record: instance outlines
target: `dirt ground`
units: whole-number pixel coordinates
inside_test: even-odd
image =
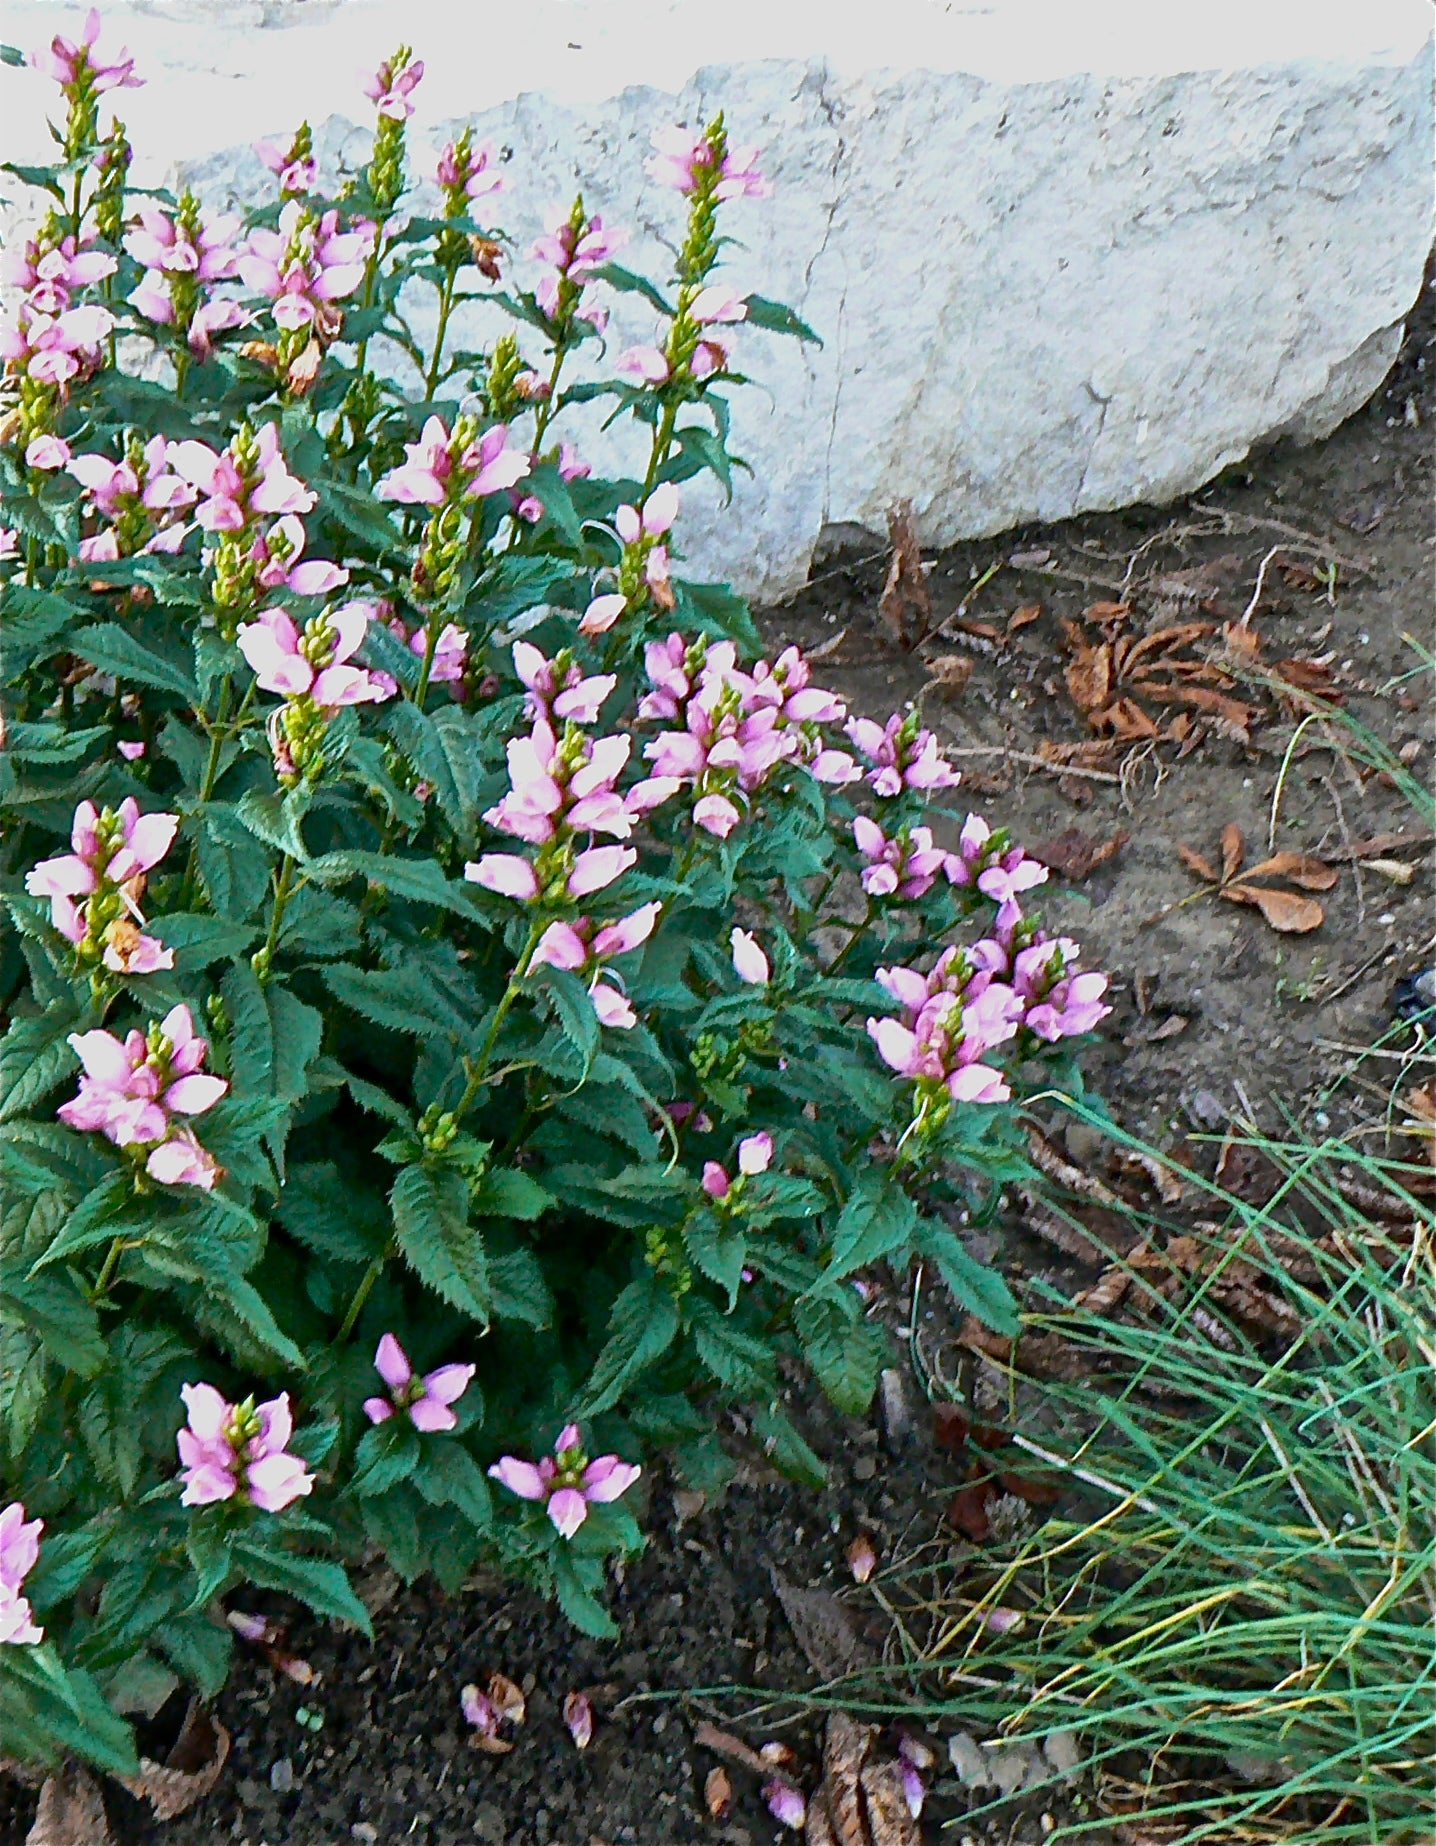
[[[967,774],[971,805],[1032,847],[1077,829],[1090,843],[1126,833],[1125,844],[1095,871],[1048,887],[1044,917],[1082,940],[1087,962],[1113,971],[1116,1004],[1091,1063],[1091,1082],[1121,1120],[1161,1142],[1250,1104],[1272,1123],[1281,1105],[1323,1130],[1378,1116],[1391,1067],[1351,1062],[1388,1028],[1395,979],[1432,959],[1431,853],[1416,840],[1374,852],[1389,868],[1343,864],[1314,933],[1278,934],[1255,909],[1207,896],[1176,853],[1182,843],[1219,860],[1222,827],[1241,825],[1250,863],[1266,856],[1275,785],[1302,708],[1298,688],[1285,709],[1266,687],[1276,661],[1327,662],[1292,671],[1343,696],[1346,709],[1430,784],[1433,708],[1417,645],[1432,646],[1436,312],[1429,290],[1398,365],[1377,399],[1321,446],[1256,458],[1179,507],[1102,515],[964,545],[937,558],[928,578],[934,639],[909,649],[889,640],[877,608],[888,559],[829,562],[795,603],[766,617],[773,642],[833,643],[820,677],[877,716],[914,697]],[[700,1791],[714,1760],[691,1739],[697,1715],[743,1712],[694,1692],[731,1683],[785,1690],[815,1683],[775,1597],[773,1568],[798,1585],[847,1582],[843,1550],[861,1528],[888,1558],[937,1534],[957,1477],[924,1431],[895,1451],[879,1432],[820,1411],[801,1414],[832,1478],[818,1495],[782,1483],[733,1431],[741,1472],[719,1505],[699,1509],[658,1480],[643,1515],[653,1543],[614,1595],[623,1639],[607,1645],[579,1637],[529,1595],[477,1583],[455,1599],[374,1579],[378,1645],[297,1621],[289,1643],[320,1675],[302,1688],[248,1656],[218,1706],[235,1746],[217,1790],[186,1817],[157,1828],[122,1794],[110,1804],[125,1846],[399,1846],[765,1846],[779,1835],[749,1777],[734,1771],[735,1806],[723,1825],[708,1820]],[[1249,610],[1262,657],[1216,689],[1256,713],[1244,740],[1213,723],[1199,741],[1127,742],[1075,761],[1090,774],[1062,777],[1032,760],[1094,736],[1068,688],[1062,620],[1091,651],[1105,636],[1082,616],[1097,603],[1128,605],[1104,616],[1108,641],[1201,623],[1171,684],[1214,685],[1201,660]],[[1317,857],[1347,852],[1380,834],[1418,835],[1419,821],[1399,792],[1334,745],[1343,733],[1309,722],[1287,767],[1273,846]],[[499,1668],[529,1691],[529,1719],[511,1756],[485,1757],[467,1745],[459,1689]],[[942,1838],[1037,1846],[1062,1808],[1030,1798]],[[600,1713],[594,1743],[580,1756],[559,1720],[564,1693],[589,1688]],[[929,1840],[976,1800],[948,1773],[937,1781],[924,1822]],[[814,1728],[762,1716],[738,1726],[753,1742],[781,1733],[812,1761]],[[19,1846],[33,1804],[0,1790],[0,1842]],[[1166,730],[1176,709],[1144,695],[1149,717]]]

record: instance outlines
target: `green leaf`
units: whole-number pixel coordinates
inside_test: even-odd
[[[68,995],[49,1006],[44,1013],[16,1019],[0,1043],[0,1122],[27,1113],[64,1080],[77,1076],[77,1058],[67,1039],[80,1023],[73,1000]]]
[[[358,877],[402,897],[472,918],[475,911],[469,887],[448,880],[432,858],[408,858],[371,852],[346,850],[329,853],[307,862],[306,876],[322,884],[337,883]]]
[[[414,1485],[430,1504],[455,1506],[478,1531],[489,1530],[493,1517],[492,1500],[485,1475],[468,1451],[450,1435],[439,1435],[425,1445],[424,1460],[414,1478]]]
[[[519,1320],[541,1331],[553,1323],[554,1304],[537,1258],[527,1249],[521,1247],[490,1260],[489,1273],[493,1317],[497,1320]]]
[[[116,1233],[116,1222],[134,1199],[133,1181],[128,1171],[120,1170],[106,1175],[77,1205],[57,1237],[32,1268],[32,1275],[67,1257],[108,1242]]]
[[[530,985],[547,996],[564,1037],[578,1054],[586,1071],[598,1051],[600,1040],[600,1025],[585,983],[573,972],[544,964],[530,980]]]
[[[832,1403],[845,1414],[857,1417],[868,1412],[888,1345],[881,1329],[862,1318],[845,1300],[825,1296],[798,1302],[793,1319],[805,1357]]]
[[[280,793],[265,793],[250,789],[239,801],[236,810],[239,819],[259,840],[305,864],[309,856],[298,828],[310,803],[307,792],[291,790]]]
[[[186,819],[186,830],[195,840],[200,872],[211,904],[218,915],[235,924],[251,917],[265,897],[270,885],[270,862],[255,836],[242,823],[233,805],[211,801],[197,814]]]
[[[379,1215],[373,1198],[366,1191],[357,1196],[351,1177],[342,1176],[338,1166],[327,1161],[291,1166],[276,1207],[276,1216],[291,1236],[318,1255],[341,1263],[365,1264],[382,1251],[388,1236],[387,1214]]]
[[[250,1540],[242,1540],[234,1547],[234,1562],[255,1584],[297,1597],[318,1615],[353,1626],[372,1641],[373,1631],[369,1614],[354,1592],[342,1566],[328,1560],[263,1548]]]
[[[910,1246],[917,1227],[916,1209],[908,1195],[882,1169],[863,1173],[839,1216],[823,1281],[832,1282]]]
[[[415,1165],[401,1171],[389,1193],[397,1240],[404,1256],[421,1280],[470,1318],[487,1325],[491,1306],[484,1248],[480,1234],[468,1221],[468,1183],[460,1172]]]
[[[772,1397],[776,1389],[775,1357],[767,1345],[739,1328],[730,1316],[720,1314],[709,1301],[690,1297],[686,1305],[696,1352],[704,1367],[727,1389],[747,1399]]]
[[[37,1334],[47,1351],[68,1371],[90,1378],[102,1369],[108,1356],[95,1308],[84,1293],[77,1278],[69,1270],[45,1270],[32,1276],[23,1273],[23,1262],[0,1268],[0,1315],[19,1318],[25,1326]]]
[[[672,1297],[653,1275],[648,1274],[629,1284],[616,1299],[608,1323],[608,1338],[598,1356],[584,1392],[573,1412],[575,1419],[591,1418],[616,1404],[630,1385],[665,1353],[677,1335],[680,1323],[678,1309]]]
[[[935,1264],[955,1299],[992,1330],[1006,1337],[1015,1337],[1020,1331],[1021,1324],[1017,1306],[1005,1281],[999,1273],[977,1262],[966,1250],[953,1232],[925,1220],[919,1227],[916,1244],[918,1254]]]
[[[575,1558],[569,1548],[561,1544],[553,1554],[554,1588],[558,1603],[567,1619],[582,1632],[598,1639],[614,1639],[620,1631],[599,1601],[588,1579],[592,1576],[601,1581],[601,1567],[585,1570],[584,1566],[593,1566],[593,1560]]]
[[[753,1428],[777,1468],[789,1478],[813,1490],[819,1490],[827,1484],[827,1472],[824,1464],[799,1434],[785,1414],[774,1405],[755,1411],[752,1421]]]
[[[746,324],[795,337],[822,347],[823,342],[817,334],[789,308],[784,305],[755,294],[746,298]]]
[[[362,1017],[393,1031],[428,1038],[465,1038],[474,1032],[478,1020],[461,1015],[440,989],[412,964],[394,970],[365,970],[342,964],[325,966],[322,976],[335,997]]]
[[[620,292],[636,293],[642,296],[660,313],[671,319],[676,310],[650,281],[623,266],[609,262],[594,272],[595,278]]]
[[[132,632],[116,623],[103,623],[81,631],[74,637],[73,651],[98,671],[112,674],[118,679],[176,695],[190,705],[198,704],[198,693],[187,661],[142,641]]]
[[[742,1230],[720,1220],[710,1213],[698,1215],[684,1229],[684,1246],[694,1266],[725,1290],[730,1310],[735,1305],[747,1260],[747,1240]]]
[[[475,1190],[472,1209],[477,1215],[513,1218],[526,1222],[535,1220],[556,1203],[553,1196],[527,1173],[516,1169],[497,1169],[486,1173]]]
[[[354,1472],[348,1485],[358,1497],[369,1497],[381,1493],[412,1474],[420,1459],[420,1439],[408,1415],[398,1414],[367,1430],[358,1443],[354,1458]]]

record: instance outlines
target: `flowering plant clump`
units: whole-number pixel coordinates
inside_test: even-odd
[[[60,86],[55,165],[22,172],[48,209],[8,272],[17,303],[0,343],[0,1015],[0,1755],[135,1768],[126,1710],[168,1676],[215,1692],[235,1633],[223,1599],[255,1584],[367,1629],[347,1568],[378,1549],[402,1575],[456,1586],[478,1561],[536,1585],[591,1634],[610,1634],[606,1560],[636,1550],[653,1465],[714,1488],[733,1466],[715,1432],[729,1411],[795,1477],[823,1474],[783,1405],[804,1372],[847,1414],[864,1413],[890,1349],[862,1270],[921,1262],[990,1325],[1015,1328],[1012,1299],[957,1235],[1023,1173],[1022,1097],[1077,1080],[1072,1043],[1103,1016],[1105,980],[1025,909],[1046,872],[957,800],[958,776],[916,711],[870,721],[818,683],[798,649],[768,659],[742,600],[683,571],[685,502],[701,474],[730,482],[727,400],[741,348],[810,329],[719,267],[768,189],[758,150],[731,144],[724,121],[658,130],[652,167],[678,231],[675,273],[659,286],[616,263],[625,235],[582,200],[556,205],[536,242],[494,222],[504,179],[494,151],[460,134],[428,176],[411,172],[407,128],[424,69],[403,49],[373,75],[374,151],[361,173],[327,193],[308,127],[257,150],[271,202],[246,220],[184,195],[128,192],[129,145],[101,103],[141,79],[92,17],[30,63]],[[583,457],[583,406],[599,397],[632,439],[631,472],[606,480]],[[642,298],[653,336],[602,364],[616,296]],[[480,347],[474,302],[515,329]]]

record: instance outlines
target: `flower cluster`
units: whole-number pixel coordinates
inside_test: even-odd
[[[166,856],[175,837],[179,817],[166,813],[142,815],[133,796],[114,809],[97,810],[91,801],[80,802],[72,820],[70,852],[38,863],[25,875],[28,893],[50,899],[52,925],[75,946],[81,963],[100,964],[116,973],[136,975],[172,968],[174,954],[140,929],[145,920],[140,907],[148,873]]]
[[[784,761],[802,763],[819,781],[842,784],[854,774],[851,756],[822,742],[819,726],[841,722],[847,710],[838,696],[809,684],[809,666],[796,648],[788,648],[773,665],[760,661],[751,673],[738,669],[732,642],[688,644],[677,632],[646,647],[645,662],[651,691],[639,703],[639,717],[681,719],[683,728],[664,731],[644,747],[654,778],[693,788],[693,824],[720,838],[725,838],[743,818],[743,805]]]
[[[132,1156],[136,1168],[158,1183],[213,1189],[222,1171],[189,1128],[175,1123],[174,1116],[194,1117],[210,1110],[228,1091],[228,1081],[201,1070],[209,1041],[196,1035],[190,1010],[180,1003],[146,1033],[133,1029],[122,1039],[100,1027],[68,1038],[84,1069],[77,1096],[56,1110],[60,1120],[75,1130],[101,1133]]]
[[[893,714],[884,725],[863,717],[851,719],[846,728],[847,736],[871,767],[866,778],[877,796],[891,800],[909,790],[928,792],[958,785],[959,775],[941,754],[935,734],[921,727],[916,711]]]
[[[208,357],[214,334],[240,326],[246,316],[237,302],[209,294],[209,285],[236,276],[239,260],[234,241],[241,227],[238,217],[204,215],[193,195],[186,190],[173,214],[149,202],[138,207],[138,224],[124,238],[124,248],[143,268],[145,274],[127,299],[147,319],[159,325],[173,326],[197,358]]]
[[[506,1454],[489,1469],[489,1475],[522,1499],[543,1504],[553,1526],[563,1538],[570,1540],[587,1519],[590,1505],[618,1500],[638,1479],[642,1469],[611,1454],[590,1461],[585,1454],[579,1429],[573,1423],[562,1428],[555,1442],[553,1455],[542,1458],[537,1465]]]
[[[759,154],[757,146],[733,147],[712,128],[700,133],[675,125],[656,129],[650,138],[656,153],[647,164],[647,172],[660,183],[687,195],[704,186],[718,202],[742,197],[767,198],[773,190],[756,166]]]
[[[287,786],[318,773],[322,764],[322,739],[327,726],[341,707],[386,701],[397,691],[392,677],[351,663],[364,640],[376,608],[370,603],[355,601],[327,610],[298,627],[289,614],[278,608],[263,611],[254,621],[239,626],[237,646],[255,673],[258,688],[281,695],[286,701],[269,720],[269,739],[278,776]]]
[[[303,122],[285,147],[267,139],[255,142],[252,149],[265,167],[278,178],[281,195],[286,199],[302,197],[315,189],[318,181],[318,167],[313,151],[312,131],[308,122]]]
[[[189,1418],[176,1437],[184,1484],[181,1504],[194,1508],[236,1499],[268,1512],[277,1512],[313,1490],[314,1478],[301,1459],[287,1451],[294,1429],[288,1393],[256,1406],[252,1397],[237,1405],[230,1404],[214,1386],[203,1383],[183,1385],[181,1393]]]
[[[158,435],[142,443],[138,436],[131,436],[120,462],[98,454],[73,455],[65,464],[66,471],[84,487],[86,501],[108,524],[80,541],[78,556],[87,563],[112,560],[138,553],[174,554],[180,549],[191,526],[181,515],[197,500],[197,487],[169,469],[167,441]]]
[[[568,212],[553,207],[545,216],[545,234],[533,244],[530,255],[547,266],[534,288],[535,301],[559,334],[566,334],[577,320],[602,333],[608,323],[607,309],[584,297],[586,289],[605,264],[629,241],[627,232],[604,225],[601,215],[588,216],[580,196]]]
[[[16,1501],[0,1511],[0,1644],[31,1645],[43,1641],[43,1632],[34,1622],[29,1602],[22,1593],[24,1582],[38,1560],[40,1535],[45,1523],[40,1519],[26,1523],[24,1506]]]
[[[361,286],[376,237],[373,226],[361,220],[341,231],[336,209],[316,216],[295,197],[284,204],[276,230],[253,230],[237,260],[238,273],[248,287],[271,303],[271,315],[277,327],[290,334],[311,330],[323,344],[337,335],[343,318],[337,305]]]
[[[112,255],[88,247],[92,234],[81,237],[64,230],[54,214],[22,251],[5,259],[4,280],[22,293],[15,320],[0,330],[0,354],[8,374],[19,381],[20,401],[16,430],[30,452],[37,437],[48,445],[37,454],[26,452],[30,467],[55,469],[69,459],[66,447],[50,434],[59,404],[102,363],[104,344],[115,328],[115,317],[106,306],[77,299],[88,289],[114,275],[117,265]]]
[[[418,1376],[400,1343],[391,1332],[381,1337],[373,1362],[390,1393],[386,1399],[376,1396],[365,1399],[362,1408],[371,1424],[378,1425],[397,1415],[406,1416],[417,1430],[428,1433],[447,1432],[457,1427],[457,1417],[451,1406],[465,1394],[477,1370],[474,1365],[448,1364],[426,1375]]]
[[[638,1020],[621,987],[611,977],[605,980],[606,963],[641,946],[651,935],[662,907],[658,901],[650,901],[617,921],[599,926],[583,915],[569,921],[557,920],[547,926],[532,955],[531,965],[543,964],[589,976],[589,996],[602,1024],[611,1028],[631,1029]]]

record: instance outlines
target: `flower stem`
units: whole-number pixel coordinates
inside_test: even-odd
[[[450,268],[446,273],[440,292],[437,326],[433,356],[425,381],[425,399],[432,401],[438,386],[441,370],[443,350],[452,309],[458,273],[457,268]]]
[[[92,1304],[104,1298],[107,1293],[120,1259],[127,1244],[127,1240],[123,1234],[113,1238],[99,1274],[93,1287],[89,1293],[89,1299]]]
[[[264,946],[253,959],[253,967],[262,983],[268,978],[284,915],[290,895],[296,862],[292,855],[286,852],[277,876],[268,932]]]
[[[532,920],[527,941],[498,1006],[458,1104],[452,1113],[455,1121],[460,1120],[472,1103],[483,1083],[500,1030],[518,994],[545,926],[544,917],[538,916]]]
[[[660,425],[655,434],[644,484],[643,496],[645,503],[654,488],[660,468],[666,463],[672,443],[678,406],[670,401],[665,407]]]
[[[336,1336],[335,1345],[342,1345],[350,1336],[368,1298],[383,1271],[386,1263],[394,1253],[395,1246],[391,1243],[370,1261],[352,1299]]]

